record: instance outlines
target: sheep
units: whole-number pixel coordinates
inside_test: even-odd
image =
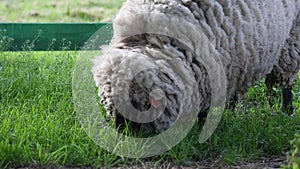
[[[220,106],[228,101],[233,109],[238,95],[244,95],[248,89],[261,79],[265,78],[270,100],[273,86],[278,83],[282,89],[282,109],[289,114],[293,114],[292,97],[291,93],[300,64],[300,19],[299,15],[300,9],[300,1],[296,0],[126,0],[113,22],[114,34],[111,44],[104,49],[103,55],[95,58],[92,72],[94,79],[99,90],[100,102],[105,105],[108,115],[113,115],[116,127],[120,126],[127,121],[132,121],[132,127],[140,129],[142,127],[148,131],[160,133],[173,126],[181,112],[187,118],[198,116],[200,121],[206,117],[208,110],[215,106]]]

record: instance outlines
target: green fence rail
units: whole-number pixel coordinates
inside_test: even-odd
[[[105,36],[104,39],[108,39],[112,37],[112,23],[0,23],[0,51],[26,51],[30,50],[35,51],[58,50],[78,50],[85,45],[85,42],[95,33],[102,28],[106,28],[104,34],[102,31],[101,36]],[[106,43],[104,41],[100,43]]]

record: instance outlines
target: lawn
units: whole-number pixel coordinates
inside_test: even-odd
[[[13,166],[38,164],[45,165],[55,164],[71,166],[108,166],[118,164],[135,164],[141,161],[121,158],[104,150],[93,142],[85,133],[77,119],[72,100],[72,74],[79,52],[0,52],[0,61],[2,69],[0,73],[0,111],[0,166]],[[150,160],[151,162],[168,161],[177,164],[182,164],[221,157],[223,162],[229,164],[236,164],[245,160],[254,160],[262,156],[282,155],[291,147],[289,142],[300,129],[299,123],[300,119],[299,109],[296,110],[296,115],[293,119],[280,111],[279,100],[275,99],[276,105],[271,109],[267,104],[265,87],[260,83],[249,91],[247,99],[239,103],[236,112],[226,111],[217,130],[209,140],[202,144],[198,144],[199,128],[196,124],[187,137],[177,146],[165,153]],[[294,93],[295,97],[299,97],[299,79]],[[299,99],[294,102],[299,108]],[[278,96],[280,91],[275,91]]]
[[[104,21],[111,21],[117,11],[121,6],[124,0],[67,0],[61,1],[47,0],[43,1],[39,0],[0,0],[0,22],[80,22],[91,21],[95,22]]]
[[[188,166],[205,161],[217,162],[226,165],[238,165],[242,163],[255,161],[265,157],[276,157],[286,156],[288,151],[293,147],[290,143],[296,133],[300,133],[300,75],[298,78],[293,94],[296,115],[292,118],[280,111],[280,89],[274,89],[275,96],[274,101],[275,105],[271,108],[267,105],[266,87],[262,81],[250,89],[245,100],[240,101],[235,112],[225,111],[221,121],[216,131],[209,140],[202,144],[198,143],[199,133],[199,126],[195,124],[188,136],[175,147],[161,155],[146,159],[132,159],[120,157],[103,149],[89,138],[76,116],[72,95],[72,80],[74,68],[79,55],[79,51],[62,51],[24,52],[0,52],[0,168],[30,166],[74,166],[95,167],[130,166],[135,165],[142,166],[146,164],[152,166],[167,164]],[[13,0],[13,1],[0,1],[0,20],[14,22],[78,22],[85,21],[90,22],[108,20],[117,10],[123,1],[93,0],[57,1],[42,1],[36,0],[30,1]],[[103,13],[91,12],[92,17],[73,13],[87,13],[96,8],[103,9]]]

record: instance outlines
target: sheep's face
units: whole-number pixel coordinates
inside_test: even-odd
[[[100,90],[99,94],[102,101],[106,106],[107,111],[114,116],[116,127],[122,126],[126,122],[131,121],[133,125],[131,125],[134,130],[142,128],[150,132],[162,132],[172,127],[179,117],[182,112],[190,114],[185,117],[190,117],[199,112],[199,95],[198,80],[202,78],[205,80],[205,70],[197,60],[193,60],[193,52],[180,42],[172,38],[160,35],[146,34],[131,37],[122,41],[108,50],[101,59],[103,63],[96,63],[94,69],[94,77]],[[207,85],[209,81],[204,81],[203,84]]]
[[[161,132],[169,128],[176,121],[179,111],[181,103],[181,96],[180,89],[172,73],[167,71],[167,69],[155,67],[148,68],[145,65],[140,68],[139,67],[145,63],[145,59],[137,59],[134,64],[137,66],[131,65],[130,69],[136,72],[130,72],[130,70],[126,73],[132,74],[131,80],[127,81],[128,85],[119,85],[114,87],[120,88],[117,92],[123,91],[125,93],[114,93],[116,97],[113,97],[113,101],[115,105],[116,110],[114,113],[116,127],[120,127],[127,121],[131,121],[131,127],[135,130],[143,129],[147,132]],[[116,104],[115,100],[121,100],[128,97],[128,99],[120,104]],[[124,76],[120,76],[119,78],[124,78]],[[116,81],[123,81],[119,79]]]

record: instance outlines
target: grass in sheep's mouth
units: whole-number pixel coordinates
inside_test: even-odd
[[[79,166],[109,166],[119,164],[128,164],[139,163],[144,160],[122,159],[116,155],[109,153],[98,146],[88,137],[76,119],[72,99],[72,73],[77,56],[77,52],[0,52],[0,61],[2,69],[0,75],[0,167],[37,164],[47,165],[52,164]],[[276,104],[273,109],[268,108],[265,87],[259,84],[249,90],[247,99],[239,104],[236,112],[226,111],[217,130],[209,140],[202,144],[198,144],[199,128],[197,124],[184,140],[172,149],[160,156],[149,159],[154,163],[161,161],[169,161],[180,164],[192,161],[221,157],[224,162],[234,164],[245,159],[255,159],[260,156],[280,155],[290,148],[289,142],[300,129],[299,123],[300,119],[299,99],[295,99],[296,115],[293,119],[280,112],[280,100],[275,100]],[[299,78],[294,91],[294,96],[299,98],[300,82]],[[277,96],[281,94],[276,91]]]

